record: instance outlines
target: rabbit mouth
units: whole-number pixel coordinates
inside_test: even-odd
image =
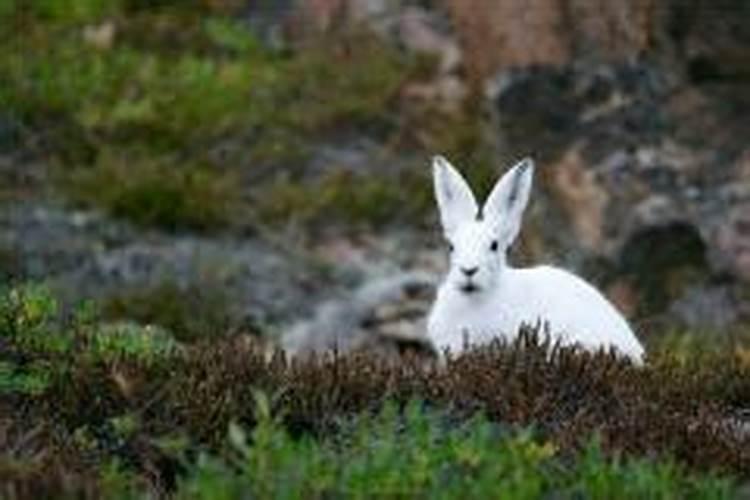
[[[469,281],[459,286],[459,290],[463,293],[467,295],[470,295],[478,292],[482,289],[481,288],[473,282]]]

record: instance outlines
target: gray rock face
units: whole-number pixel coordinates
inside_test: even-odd
[[[325,277],[292,253],[257,239],[215,238],[140,232],[125,224],[89,212],[67,212],[59,207],[30,204],[19,204],[0,211],[0,245],[20,257],[13,274],[17,279],[46,280],[70,303],[93,297],[101,298],[126,291],[151,287],[167,282],[186,289],[210,285],[222,288],[230,299],[236,319],[249,319],[263,323],[311,314],[310,294],[317,295],[326,286]]]
[[[300,322],[289,329],[282,339],[282,347],[293,356],[335,350],[342,352],[360,349],[370,349],[393,355],[403,348],[412,348],[421,352],[432,353],[434,349],[426,335],[425,319],[434,295],[436,280],[430,274],[411,272],[374,280],[367,283],[346,297],[329,301],[320,306],[312,319]]]
[[[424,321],[436,287],[436,256],[413,235],[403,234],[381,238],[354,247],[343,239],[317,249],[323,260],[255,238],[222,237],[214,238],[145,231],[92,212],[70,211],[55,205],[25,202],[0,209],[0,247],[19,257],[10,273],[15,280],[42,280],[48,283],[68,306],[90,298],[103,300],[130,292],[157,287],[167,283],[186,291],[215,287],[228,298],[230,319],[236,326],[261,325],[269,333],[280,329],[282,346],[292,354],[302,355],[336,349],[342,352],[357,349],[371,349],[391,356],[408,350],[431,356],[434,350],[426,338]],[[400,270],[403,265],[429,270],[407,272]],[[339,269],[326,272],[327,262],[336,263]]]
[[[570,266],[581,267],[588,261],[604,258],[610,262],[609,279],[632,288],[633,308],[643,315],[664,314],[692,326],[724,327],[743,316],[742,288],[748,285],[750,198],[750,178],[747,163],[750,151],[743,140],[750,128],[747,121],[737,119],[737,109],[727,113],[727,105],[744,105],[745,113],[750,112],[750,103],[735,100],[736,94],[688,85],[662,68],[643,63],[523,69],[500,74],[488,85],[488,94],[494,104],[502,140],[513,157],[531,154],[541,159],[537,199],[530,215],[552,255],[566,255]]]

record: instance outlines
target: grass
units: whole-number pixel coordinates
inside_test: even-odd
[[[330,498],[381,494],[423,497],[490,496],[512,492],[514,498],[595,497],[731,498],[750,470],[750,438],[730,424],[750,401],[750,364],[736,344],[705,352],[687,349],[678,356],[654,348],[645,367],[636,367],[607,353],[592,354],[551,347],[527,331],[514,345],[497,344],[474,350],[437,367],[408,357],[396,362],[359,353],[292,361],[277,353],[270,357],[266,347],[229,336],[178,343],[165,330],[125,323],[103,323],[89,305],[71,314],[61,310],[53,295],[43,286],[27,285],[0,294],[0,405],[7,431],[0,459],[0,497],[35,498],[61,492],[82,498],[139,498],[148,493],[168,492],[178,498],[233,498],[243,491],[259,496]]]

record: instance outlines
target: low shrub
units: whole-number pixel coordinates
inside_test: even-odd
[[[567,465],[559,461],[555,445],[534,438],[532,432],[509,432],[478,415],[458,425],[447,422],[443,415],[427,410],[416,400],[401,408],[388,402],[378,413],[357,416],[350,427],[334,436],[318,441],[309,438],[295,439],[286,432],[279,421],[261,410],[259,422],[248,436],[237,424],[229,427],[230,451],[223,460],[203,454],[177,487],[176,498],[216,498],[218,494],[233,498],[249,494],[263,497],[316,498],[380,497],[443,498],[487,498],[501,494],[510,498],[535,499],[549,495],[562,497],[639,498],[656,496],[690,498],[727,498],[734,488],[731,480],[691,475],[670,462],[654,463],[644,460],[605,459],[596,440],[589,443],[574,463]]]
[[[147,159],[138,156],[130,158],[107,153],[102,155],[96,165],[90,168],[78,170],[73,177],[66,182],[67,189],[74,199],[85,204],[101,207],[115,217],[120,217],[145,226],[158,226],[172,231],[187,229],[214,230],[226,227],[232,223],[240,202],[240,194],[237,182],[233,176],[204,167],[180,166],[171,161]]]
[[[551,491],[592,492],[606,496],[619,490],[635,497],[648,490],[723,497],[731,484],[713,475],[729,476],[741,481],[750,479],[750,443],[745,412],[750,402],[750,365],[733,349],[693,358],[654,354],[642,368],[607,352],[591,353],[551,345],[527,330],[512,344],[495,343],[436,364],[409,357],[397,360],[360,353],[323,355],[306,359],[290,359],[244,337],[221,337],[173,349],[156,337],[141,343],[145,329],[128,341],[125,331],[112,342],[97,337],[106,333],[84,318],[53,329],[54,304],[38,288],[30,297],[13,290],[3,295],[0,346],[6,392],[0,395],[0,409],[6,409],[4,450],[14,450],[10,460],[22,459],[24,470],[50,470],[50,477],[99,477],[98,465],[116,462],[150,488],[199,496],[212,485],[228,494],[251,483],[266,491],[281,491],[296,484],[314,496],[352,492],[350,488],[415,489],[426,492],[470,488],[460,477],[478,478],[473,488],[490,488],[490,478],[518,479],[519,495]],[[381,411],[389,415],[382,440],[372,427],[358,428]],[[46,367],[44,383],[20,389],[38,366]],[[248,431],[248,441],[235,429],[233,453],[227,450],[226,432],[235,425]],[[291,476],[263,475],[267,481],[258,483],[258,467],[280,468]],[[28,342],[44,333],[66,339],[59,350],[56,342]],[[513,441],[522,429],[533,429],[532,441]],[[401,460],[403,467],[388,467],[390,460]],[[590,450],[592,436],[597,436],[596,453]],[[692,473],[713,477],[693,480]],[[504,463],[506,453],[516,458]]]
[[[471,150],[477,146],[476,126],[470,118],[459,127],[423,112],[407,123],[393,118],[406,103],[400,99],[401,89],[411,80],[424,78],[427,64],[419,57],[409,56],[367,31],[353,30],[333,34],[284,52],[262,46],[244,23],[210,1],[179,8],[173,0],[153,2],[170,9],[140,8],[151,2],[85,0],[79,3],[43,1],[29,9],[9,9],[7,23],[25,30],[22,46],[13,34],[0,35],[0,72],[4,85],[0,86],[0,104],[34,140],[18,142],[37,145],[39,154],[57,165],[60,174],[52,178],[75,200],[151,227],[205,229],[225,225],[228,213],[223,200],[236,201],[242,176],[255,177],[249,170],[277,171],[293,172],[309,159],[313,146],[341,135],[366,135],[386,145],[407,134],[422,148],[435,149],[437,128],[440,138],[461,136],[449,143],[448,150]],[[327,203],[357,222],[379,222],[390,216],[390,202],[402,202],[404,211],[422,213],[421,200],[398,198],[384,180],[369,181],[364,202],[331,188],[326,193]],[[287,217],[289,207],[300,208],[302,214],[322,211],[311,190],[295,184],[283,205],[268,210]],[[260,196],[267,192],[268,185],[244,186]],[[320,183],[334,188],[342,183],[338,178]],[[281,215],[255,222],[280,221]],[[227,176],[215,173],[220,164],[222,172],[233,171]],[[435,140],[414,139],[425,135]]]
[[[419,221],[433,208],[429,178],[412,171],[390,176],[372,176],[366,177],[343,171],[335,171],[314,183],[304,184],[283,179],[269,186],[266,192],[258,197],[254,206],[256,218],[265,224],[296,223],[311,229],[336,222],[348,224],[351,228],[365,222],[372,225],[396,224],[401,221]]]
[[[167,281],[154,286],[119,292],[101,302],[101,316],[105,319],[119,321],[134,321],[141,324],[150,324],[157,325],[169,331],[177,340],[190,342],[200,338],[215,338],[226,334],[233,321],[228,298],[225,292],[216,285],[205,283],[183,287],[171,282]]]

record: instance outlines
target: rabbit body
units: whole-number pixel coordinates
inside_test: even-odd
[[[616,310],[596,289],[580,278],[564,270],[546,265],[524,269],[505,268],[502,278],[502,283],[491,296],[480,298],[467,297],[450,286],[442,286],[428,318],[428,332],[433,343],[441,350],[448,349],[452,352],[459,352],[468,344],[481,344],[498,337],[512,341],[522,325],[549,325],[549,334],[567,344],[578,344],[585,348],[614,347],[620,352],[635,359],[642,359],[643,349],[625,320]]]
[[[549,266],[515,269],[506,264],[506,251],[517,236],[531,188],[533,163],[525,159],[503,176],[494,187],[483,207],[479,207],[469,187],[457,171],[441,156],[434,159],[435,190],[443,228],[451,256],[450,269],[439,289],[428,319],[428,335],[437,349],[459,352],[467,345],[485,343],[496,337],[513,340],[523,324],[543,325],[545,331],[564,344],[577,344],[586,349],[612,348],[637,362],[641,360],[644,352],[642,346],[624,318],[602,294],[584,280],[564,270]]]

